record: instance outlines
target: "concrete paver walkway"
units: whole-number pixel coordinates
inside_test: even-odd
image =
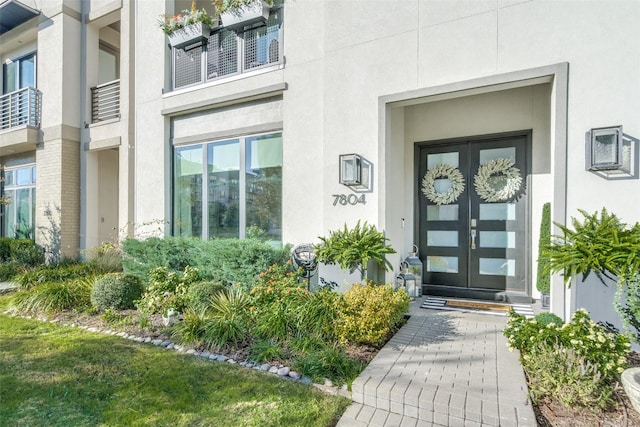
[[[422,298],[411,303],[411,318],[387,344],[354,382],[352,388],[352,403],[339,422],[337,427],[369,426],[536,426],[536,421],[528,396],[524,374],[518,359],[518,351],[509,352],[502,330],[506,323],[506,318],[487,314],[440,311],[420,309]]]

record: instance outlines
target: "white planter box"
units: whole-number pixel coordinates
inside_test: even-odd
[[[238,8],[233,9],[220,14],[223,26],[228,27],[235,27],[245,25],[257,21],[261,21],[265,22],[268,18],[271,7],[265,2],[261,0],[256,0],[251,3]]]
[[[177,48],[182,48],[188,45],[206,40],[210,34],[210,27],[206,24],[199,22],[175,31],[167,36],[172,47]]]

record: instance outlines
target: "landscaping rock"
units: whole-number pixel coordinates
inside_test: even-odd
[[[296,380],[300,379],[300,374],[298,372],[294,371],[290,371],[288,374],[288,376]]]
[[[218,361],[220,362],[224,362],[228,359],[227,357],[223,355],[219,355],[217,358]]]
[[[314,384],[313,383],[312,379],[308,377],[303,375],[300,379],[300,382],[308,385]]]
[[[207,358],[211,355],[211,353],[207,351],[203,351],[205,352],[200,353],[200,357]]]
[[[324,385],[328,387],[333,387],[333,384],[331,380],[327,378],[324,378]]]
[[[160,344],[160,346],[165,348],[169,346],[171,343],[167,341],[162,341]]]
[[[277,374],[280,376],[288,376],[290,372],[290,368],[288,367],[282,367],[277,370]]]
[[[636,411],[640,413],[640,367],[635,367],[627,369],[622,373],[621,377],[621,381],[625,391],[632,405]]]
[[[229,359],[228,358],[227,363],[233,364],[236,364],[237,362],[233,359]]]
[[[214,354],[210,354],[208,358],[213,361],[213,360],[217,360],[217,358],[218,356]]]
[[[196,350],[192,349],[188,349],[186,352],[186,353],[191,355],[197,353]]]
[[[166,348],[169,349],[175,349],[175,345],[173,343],[169,343]]]
[[[145,337],[144,339],[144,343],[150,343],[152,341],[151,337]]]
[[[152,341],[152,344],[155,346],[160,346],[162,344],[162,340],[158,339],[156,339]]]
[[[259,369],[262,371],[266,371],[265,372],[270,370],[270,365],[265,363],[265,364],[260,365]]]
[[[274,366],[272,366],[269,370],[268,372],[273,374],[277,374],[279,369],[278,367]]]

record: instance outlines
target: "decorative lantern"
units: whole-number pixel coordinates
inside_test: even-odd
[[[339,156],[339,162],[340,166],[339,173],[339,183],[348,186],[359,186],[362,182],[362,167],[361,169],[362,160],[361,156],[357,154],[344,154]]]
[[[423,268],[423,264],[420,259],[418,255],[418,247],[415,245],[413,245],[414,252],[410,252],[406,259],[402,263],[406,265],[406,271],[414,276],[414,278],[418,283],[416,291],[416,297],[422,297],[422,288]]]
[[[403,273],[398,274],[396,278],[396,289],[404,288],[407,293],[409,297],[419,297],[417,289],[421,286],[417,286],[417,282],[415,276],[410,273]]]

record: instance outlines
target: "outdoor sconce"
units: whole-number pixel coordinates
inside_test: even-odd
[[[591,171],[612,170],[616,170],[621,168],[623,164],[623,135],[622,126],[614,126],[616,127],[598,128],[594,128],[587,132],[586,139],[586,170]]]
[[[358,186],[362,184],[362,159],[360,155],[356,154],[344,154],[339,156],[339,183],[348,186]]]

